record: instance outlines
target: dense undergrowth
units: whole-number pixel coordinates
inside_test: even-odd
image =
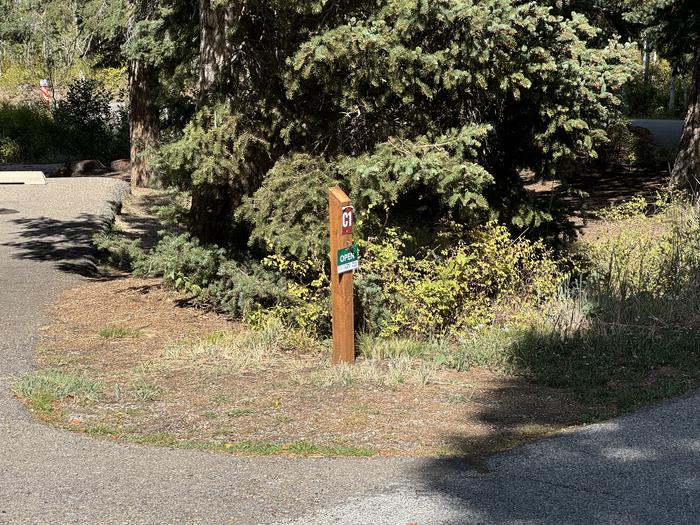
[[[698,344],[700,340],[700,212],[696,204],[672,195],[651,204],[639,198],[600,212],[592,233],[557,255],[540,242],[511,237],[507,229],[495,224],[459,233],[455,228],[434,235],[430,245],[403,230],[387,230],[382,238],[362,240],[362,267],[356,274],[356,304],[360,354],[367,360],[408,359],[461,370],[483,366],[530,377],[544,384],[573,390],[589,403],[599,403],[603,412],[629,409],[643,402],[687,390],[699,378]],[[312,264],[269,257],[259,263],[215,247],[203,246],[186,235],[166,234],[157,247],[145,254],[133,240],[128,241],[115,232],[98,236],[96,242],[114,262],[143,275],[161,276],[168,285],[245,320],[252,328],[273,325],[304,336],[295,339],[314,349],[330,334],[328,278]]]
[[[62,161],[73,158],[92,158],[107,161],[128,156],[128,119],[124,112],[113,112],[110,108],[111,93],[100,83],[94,80],[87,79],[77,81],[70,85],[64,99],[51,107],[38,103],[20,103],[0,102],[0,163]]]

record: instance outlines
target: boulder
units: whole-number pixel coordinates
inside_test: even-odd
[[[109,174],[109,170],[98,160],[82,160],[78,161],[70,161],[65,163],[63,167],[58,170],[54,175],[54,177],[83,177],[104,176]]]
[[[130,170],[130,163],[129,159],[120,159],[110,162],[110,169],[115,172],[125,172]]]

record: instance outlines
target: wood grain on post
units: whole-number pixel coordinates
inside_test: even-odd
[[[341,218],[343,207],[351,206],[351,199],[337,186],[329,189],[328,193],[329,205],[330,229],[331,286],[332,302],[332,321],[333,343],[332,363],[354,363],[354,317],[353,294],[353,272],[349,271],[341,274],[337,272],[337,254],[339,249],[351,247],[352,243],[352,234],[342,234]]]

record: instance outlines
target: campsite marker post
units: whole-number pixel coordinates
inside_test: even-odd
[[[333,350],[332,355],[332,363],[354,363],[354,317],[353,294],[353,270],[359,267],[359,260],[357,244],[352,243],[352,230],[354,219],[354,211],[350,199],[338,186],[328,189],[330,230],[331,286]]]

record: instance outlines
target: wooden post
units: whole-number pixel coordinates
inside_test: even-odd
[[[350,198],[337,186],[328,190],[330,228],[331,288],[332,302],[332,322],[333,344],[332,363],[354,363],[354,318],[353,295],[353,270],[338,274],[338,259],[340,249],[352,248],[352,210]]]

